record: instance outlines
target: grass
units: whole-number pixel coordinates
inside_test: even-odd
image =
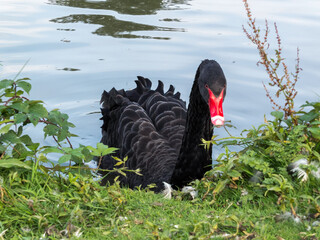
[[[164,199],[162,195],[146,190],[133,190],[125,188],[120,188],[118,184],[108,187],[102,187],[92,178],[69,174],[68,178],[46,175],[38,171],[35,178],[31,182],[31,172],[3,170],[1,174],[0,209],[0,239],[60,239],[64,238],[77,239],[236,239],[282,239],[317,239],[316,236],[320,236],[320,226],[308,231],[310,224],[308,218],[300,223],[296,223],[291,219],[277,221],[281,213],[273,197],[250,199],[249,195],[242,195],[240,190],[230,190],[219,196],[213,201],[209,198],[202,199],[203,193],[199,192],[199,196],[193,200],[186,195],[179,193],[172,199]],[[306,238],[308,233],[312,236]]]

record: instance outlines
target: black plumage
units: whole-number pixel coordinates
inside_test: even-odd
[[[198,67],[190,96],[188,111],[186,107],[186,103],[180,99],[180,93],[176,91],[171,84],[168,91],[164,93],[163,84],[160,80],[155,90],[151,89],[151,80],[140,76],[136,82],[137,88],[128,91],[112,89],[108,92],[104,91],[101,97],[103,121],[101,142],[109,146],[120,148],[115,155],[122,159],[127,156],[126,166],[130,169],[140,169],[142,176],[130,172],[125,176],[119,175],[119,179],[122,184],[133,188],[140,185],[145,187],[154,182],[157,186],[156,191],[163,189],[163,181],[180,187],[195,179],[201,178],[207,170],[211,168],[211,159],[212,149],[205,150],[201,144],[201,139],[211,140],[213,130],[208,103],[209,96],[208,87],[216,97],[222,92],[224,98],[226,91],[226,79],[220,66],[215,60],[204,60]],[[102,157],[100,169],[113,169],[116,162],[110,155]],[[101,183],[112,182],[117,174],[107,174]]]

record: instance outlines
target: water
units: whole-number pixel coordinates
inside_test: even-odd
[[[100,114],[89,114],[99,111],[99,100],[103,89],[120,88],[133,88],[135,76],[140,75],[150,78],[155,84],[158,79],[162,79],[167,87],[172,83],[182,94],[182,98],[187,100],[196,69],[203,58],[215,59],[221,64],[228,81],[227,97],[224,104],[225,117],[239,128],[232,133],[238,134],[245,128],[262,123],[264,115],[272,110],[261,83],[267,79],[262,66],[257,67],[258,54],[255,48],[246,38],[241,26],[247,22],[242,0],[227,0],[223,1],[207,0],[152,0],[148,1],[128,0],[106,0],[102,1],[68,0],[0,0],[0,42],[1,78],[13,78],[28,59],[29,61],[21,76],[31,78],[33,87],[30,98],[44,100],[48,109],[58,108],[69,114],[71,121],[77,125],[73,132],[79,135],[73,142],[94,146],[100,139]],[[319,100],[320,84],[319,78],[320,54],[319,42],[320,32],[320,3],[316,0],[299,1],[295,0],[258,0],[250,2],[253,13],[257,18],[258,23],[263,25],[266,17],[269,21],[271,30],[273,21],[277,22],[283,45],[283,53],[291,70],[294,71],[296,49],[299,45],[302,71],[297,86],[298,94],[296,103],[297,107],[307,101]],[[225,137],[224,129],[218,129],[216,133]],[[41,140],[38,130],[29,129]]]

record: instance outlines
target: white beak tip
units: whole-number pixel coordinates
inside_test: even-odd
[[[217,126],[221,126],[224,125],[224,117],[222,116],[213,116],[215,117],[211,117],[211,121],[213,125]]]

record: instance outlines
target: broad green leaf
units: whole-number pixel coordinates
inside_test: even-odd
[[[45,149],[41,152],[46,154],[49,153],[59,153],[63,154],[64,152],[60,149],[56,147],[45,147]]]
[[[37,116],[33,115],[29,115],[29,117],[28,117],[31,123],[35,126],[37,126],[37,125],[39,122],[40,118]]]
[[[7,107],[8,106],[0,105],[0,113],[1,115],[1,111],[5,110]],[[2,103],[1,98],[0,99],[0,103]]]
[[[271,115],[275,117],[277,119],[283,119],[284,113],[279,111],[275,111],[271,112]]]
[[[17,81],[17,86],[23,89],[23,90],[29,94],[29,93],[31,89],[31,84],[29,82],[23,81]]]
[[[19,111],[19,112],[28,113],[29,105],[27,102],[16,102],[11,105],[10,106],[10,107],[15,109]]]
[[[20,139],[24,144],[29,145],[33,144],[32,140],[29,135],[24,135],[20,137]]]
[[[95,148],[91,146],[87,146],[87,148],[92,152],[90,153],[94,156],[102,156],[107,155],[113,153],[117,150],[119,149],[115,148],[110,147],[110,148],[106,145],[105,145],[102,143],[97,143],[97,147]]]
[[[51,124],[46,125],[43,129],[43,130],[45,134],[45,136],[50,136],[57,135],[59,130],[60,129],[56,126]]]
[[[68,137],[69,132],[65,130],[61,129],[59,129],[59,131],[57,135],[58,139],[56,139],[60,142],[64,140]]]
[[[68,126],[68,121],[67,123],[68,115],[66,114],[64,114],[57,110],[53,110],[48,113],[48,120],[53,123],[58,125],[61,126],[65,125]]]
[[[16,91],[15,95],[18,96],[20,96],[24,94],[25,93],[21,90],[17,90],[19,91]]]
[[[319,117],[319,113],[318,113],[314,111],[311,111],[299,117],[299,119],[305,122],[310,122],[310,121],[315,119],[315,118]]]
[[[72,149],[71,153],[70,151],[71,155],[72,155],[82,159],[83,157],[84,159],[84,155],[82,153],[82,149],[80,148],[75,148],[77,149]]]
[[[58,161],[59,165],[60,164],[70,161],[72,156],[69,154],[64,154],[66,155],[61,156]]]
[[[1,141],[9,143],[13,143],[13,144],[17,143],[21,141],[19,137],[17,135],[13,130],[9,130],[9,131],[1,136]]]
[[[15,123],[18,124],[26,121],[27,119],[27,115],[23,113],[18,113],[14,115]]]
[[[14,146],[12,150],[12,156],[15,158],[25,158],[28,154],[28,152],[24,145],[22,143],[18,143],[15,145]]]
[[[115,148],[110,147],[110,148],[103,150],[102,155],[102,156],[114,153],[114,152],[119,149]]]
[[[13,80],[3,79],[5,80],[1,80],[0,83],[0,89],[6,88],[12,85],[14,81]]]
[[[82,155],[83,153],[83,160],[86,162],[88,162],[92,160],[92,156],[89,150],[89,149],[86,148],[86,146],[80,144],[81,150]]]
[[[4,134],[8,132],[13,124],[14,123],[11,123],[7,124],[0,129],[0,134]]]
[[[28,148],[34,152],[37,151],[37,150],[40,145],[40,143],[34,143],[26,146],[28,147]]]
[[[228,175],[233,178],[236,178],[241,176],[241,173],[235,170],[230,170],[232,171],[227,172]]]
[[[17,135],[18,136],[20,137],[23,131],[23,126],[20,125],[18,128]]]
[[[42,106],[42,104],[38,103],[34,104],[31,104],[29,107],[29,112],[30,116],[34,116],[40,118],[46,118],[48,114],[48,113],[45,107]]]
[[[308,128],[311,133],[312,133],[313,137],[318,138],[316,139],[320,139],[320,128],[318,127],[311,127],[313,128]]]
[[[16,167],[28,169],[32,169],[29,165],[17,159],[3,159],[5,160],[0,160],[0,168],[9,168]]]

